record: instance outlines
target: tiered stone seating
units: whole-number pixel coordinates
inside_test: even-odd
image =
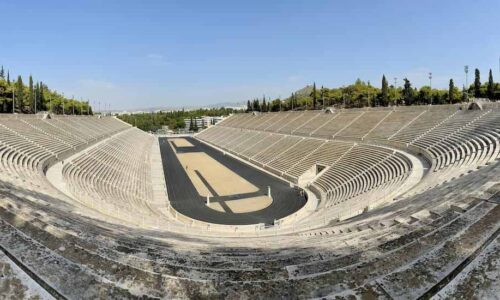
[[[362,138],[387,117],[391,114],[391,111],[368,111],[363,114],[362,117],[358,118],[353,122],[349,126],[343,130],[337,133],[336,136],[346,138],[355,138],[360,139]]]
[[[297,143],[279,154],[272,160],[268,163],[268,167],[276,171],[281,175],[289,169],[290,169],[294,162],[298,162],[302,160],[313,153],[324,144],[327,142],[323,140],[310,139],[304,138]],[[308,166],[311,167],[312,163]]]
[[[448,110],[442,109],[433,111],[429,110],[419,116],[410,123],[406,124],[406,127],[402,128],[393,135],[389,137],[389,141],[390,140],[396,141],[404,143],[410,143],[421,135],[435,127],[439,126],[440,124],[453,116],[459,112],[452,109]]]
[[[287,169],[285,174],[296,180],[307,170],[316,165],[328,166],[336,162],[347,152],[355,146],[351,143],[332,141],[327,141],[322,144],[308,155],[306,155],[300,160],[296,162],[289,165],[290,166],[288,170]],[[307,140],[308,144],[312,140]]]
[[[456,159],[462,150],[483,151],[461,163],[453,162],[430,175],[438,174],[470,163],[475,165],[483,161],[482,168],[416,194],[402,197],[349,219],[337,218],[340,209],[359,208],[354,204],[369,206],[377,191],[389,191],[402,184],[396,176],[410,166],[402,154],[391,149],[370,145],[368,137],[387,124],[388,130],[379,135],[383,139],[395,133],[388,116],[361,141],[342,141],[339,134],[334,140],[309,137],[307,133],[282,134],[260,130],[242,129],[232,125],[232,117],[198,135],[199,139],[215,145],[224,144],[221,149],[249,158],[259,156],[266,160],[276,152],[270,150],[263,156],[258,154],[276,143],[291,146],[266,163],[269,169],[298,177],[317,163],[328,167],[318,174],[323,179],[345,176],[320,204],[320,208],[286,226],[250,233],[225,235],[219,232],[204,232],[158,214],[154,216],[155,226],[138,222],[141,217],[150,218],[151,211],[137,195],[145,194],[140,182],[147,182],[147,150],[137,146],[149,143],[151,137],[112,118],[107,118],[106,124],[124,128],[113,133],[95,130],[101,120],[90,118],[80,123],[80,117],[65,117],[42,121],[61,125],[55,131],[38,120],[18,117],[22,122],[4,122],[5,116],[0,118],[0,135],[0,247],[28,275],[60,298],[80,299],[117,298],[228,298],[367,298],[482,298],[494,294],[497,285],[498,241],[500,218],[497,150],[500,123],[497,112],[485,110],[466,115],[461,112],[439,123],[444,127],[429,127],[412,139],[418,147],[429,147],[445,151],[457,141]],[[98,173],[104,180],[93,183],[98,189],[87,192],[116,204],[112,215],[82,200],[65,196],[49,185],[38,165],[50,159],[58,160],[45,144],[51,140],[70,149],[65,162],[85,166],[83,173],[70,173],[74,184],[88,182]],[[336,114],[312,113],[310,124],[323,117]],[[88,149],[79,153],[80,138],[82,143],[89,141]],[[118,204],[128,203],[128,212],[124,213]],[[362,186],[378,186],[364,193]],[[46,188],[42,189],[29,185],[28,180]],[[250,145],[257,147],[244,156]],[[88,183],[76,188],[88,189]],[[131,193],[117,192],[116,187]],[[137,182],[129,187],[124,182]],[[96,135],[101,142],[94,145]],[[5,276],[0,279],[5,287]],[[390,180],[381,185],[383,178]]]
[[[337,161],[323,174],[313,183],[313,187],[321,191],[326,206],[335,205],[373,189],[384,184],[389,184],[393,181],[402,181],[410,170],[411,166],[403,157],[389,150],[381,148],[380,149],[363,146],[356,146]]]
[[[396,110],[389,115],[375,128],[366,135],[365,138],[370,139],[380,139],[385,140],[397,133],[401,129],[405,127],[416,118],[427,111],[421,110]]]
[[[72,160],[65,165],[63,171],[64,178],[69,185],[74,196],[89,206],[100,206],[103,211],[104,207],[114,214],[120,210],[124,212],[141,208],[143,214],[148,212],[147,202],[152,198],[152,187],[149,161],[149,154],[153,141],[153,137],[135,128],[131,128],[116,135]]]

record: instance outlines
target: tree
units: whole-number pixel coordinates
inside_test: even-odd
[[[379,103],[383,106],[387,106],[389,101],[388,100],[388,83],[384,74],[382,78],[381,96],[381,103]]]
[[[196,132],[198,131],[197,119],[196,117],[194,118],[193,131]]]
[[[492,71],[490,68],[489,73],[489,75],[487,89],[487,95],[489,99],[494,99],[494,83],[493,78]]]
[[[475,71],[474,88],[474,96],[477,98],[481,97],[481,88],[480,73],[479,69],[476,68]]]
[[[325,87],[321,86],[320,93],[321,103],[321,105],[324,109],[325,105],[325,102],[324,97],[325,93],[324,88]]]
[[[29,105],[31,112],[34,112],[35,110],[35,96],[34,85],[32,75],[30,75],[29,78]]]
[[[450,79],[449,84],[448,95],[448,99],[450,104],[454,103],[455,99],[454,98],[455,88],[453,79]]]
[[[255,99],[253,101],[253,107],[252,111],[260,111],[260,107],[259,100]]]
[[[266,99],[264,95],[262,102],[261,112],[262,110],[262,112],[266,112],[268,111],[266,101]]]
[[[193,116],[192,118],[191,116],[190,121],[189,131],[193,131],[194,130],[193,121]]]
[[[252,111],[252,107],[250,103],[250,100],[248,100],[247,103],[247,110],[245,111],[249,112]]]
[[[317,98],[317,94],[315,82],[313,84],[313,89],[311,94],[312,98],[312,108],[313,110],[316,109]]]
[[[414,91],[409,80],[406,78],[404,78],[403,101],[404,100],[406,105],[412,105],[414,100]]]
[[[4,79],[5,78],[5,74],[3,65],[2,64],[0,71],[0,78]]]
[[[15,101],[13,110],[16,111],[16,107],[20,108],[18,109],[21,110],[22,110],[22,106],[24,101],[25,96],[24,93],[24,87],[23,82],[21,76],[18,76],[17,81],[15,84]]]
[[[10,86],[11,81],[10,83],[10,75],[8,70],[7,73],[7,82]]]
[[[40,104],[40,110],[46,110],[47,106],[45,103],[44,90],[44,86],[43,82],[40,82],[39,85],[38,103]],[[88,107],[88,102],[87,105]]]

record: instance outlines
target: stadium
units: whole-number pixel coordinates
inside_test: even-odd
[[[499,0],[453,1],[359,1],[303,0],[273,1],[130,0],[42,1],[0,1],[2,28],[0,42],[0,300],[188,299],[267,300],[284,299],[387,300],[500,299],[500,61]]]
[[[11,261],[9,285],[15,298],[28,298],[33,295],[43,298],[75,299],[117,298],[216,298],[239,299],[312,298],[451,298],[496,295],[498,275],[494,268],[498,262],[500,215],[500,143],[500,106],[495,102],[477,102],[452,105],[398,106],[384,108],[336,109],[234,114],[194,135],[156,136],[136,128],[114,117],[6,114],[0,115],[0,244],[3,262]]]

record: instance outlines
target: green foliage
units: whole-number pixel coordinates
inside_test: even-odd
[[[450,79],[449,83],[448,96],[448,100],[450,104],[454,103],[455,101],[455,88],[454,84],[453,79]]]
[[[389,102],[388,87],[388,83],[386,79],[385,75],[383,75],[382,80],[381,95],[380,100],[379,102],[381,106],[387,106]]]
[[[313,110],[316,109],[317,99],[317,95],[318,97],[316,87],[315,81],[313,84],[313,89],[311,93],[312,103],[312,108]]]
[[[480,96],[481,98],[481,86],[480,77],[480,73],[479,69],[476,68],[475,71],[474,88],[474,96],[479,98]]]
[[[22,77],[18,76],[15,82],[10,82],[10,72],[7,70],[7,77],[0,76],[0,113],[12,113],[13,111],[17,113],[35,113],[35,106],[37,111],[50,111],[57,114],[62,114],[62,105],[64,104],[66,114],[73,113],[73,108],[75,114],[92,114],[92,110],[88,102],[84,102],[66,98],[56,92],[51,90],[44,84],[40,82],[35,83],[31,75],[27,86],[23,83]],[[0,69],[0,75],[5,74],[3,66]],[[13,108],[13,103],[16,106]]]
[[[233,113],[242,112],[246,110],[236,110],[228,108],[214,108],[212,109],[201,109],[189,111],[181,110],[177,111],[163,112],[163,111],[151,113],[145,113],[117,116],[122,120],[144,131],[155,131],[162,128],[162,126],[168,126],[171,130],[181,129],[185,127],[184,119],[190,119],[191,121],[192,127],[188,128],[191,132],[195,130],[194,118],[198,118],[204,116],[226,116]]]
[[[490,68],[489,73],[487,89],[487,94],[488,98],[493,99],[494,99],[494,96],[495,90],[493,78],[492,71]]]

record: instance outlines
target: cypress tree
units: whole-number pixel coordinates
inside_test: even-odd
[[[15,112],[17,107],[19,109],[17,110],[22,110],[23,106],[24,98],[25,98],[24,91],[24,87],[23,82],[21,76],[18,76],[17,81],[15,84],[15,101],[14,106],[15,104],[14,110]]]
[[[455,90],[453,79],[450,79],[449,84],[448,97],[450,105],[451,104],[455,101],[454,96],[454,88]]]
[[[29,105],[31,112],[33,112],[35,111],[34,106],[35,108],[35,102],[34,85],[32,76],[30,73],[29,80]]]
[[[197,132],[198,130],[197,119],[196,117],[192,120],[194,120],[193,129],[194,132]]]
[[[194,128],[193,123],[193,117],[190,117],[190,122],[189,131],[193,131]]]
[[[480,92],[481,84],[480,77],[480,73],[479,69],[476,68],[475,71],[474,88],[474,95],[477,99],[478,98],[481,96],[481,90]]]
[[[5,78],[5,74],[3,65],[2,64],[0,71],[0,78],[4,79]]]
[[[316,91],[316,86],[314,81],[313,85],[312,98],[313,98],[312,101],[312,109],[314,110],[316,107],[317,98]]]
[[[10,75],[8,70],[7,73],[7,82],[10,86]]]
[[[247,100],[247,112],[250,112],[252,109],[250,102],[250,100]]]
[[[495,98],[494,97],[494,83],[492,74],[492,70],[490,68],[489,73],[489,75],[487,89],[488,98],[491,99]]]
[[[261,111],[263,112],[267,112],[267,106],[265,97],[264,97],[262,102],[262,106]]]
[[[324,88],[325,87],[321,86],[320,93],[321,102],[322,102],[321,104],[323,108],[325,107],[324,94]]]
[[[413,103],[413,96],[414,92],[411,86],[411,85],[410,81],[406,78],[404,78],[404,82],[403,97],[406,105],[412,105]]]
[[[384,74],[382,79],[381,96],[381,104],[382,106],[386,106],[388,103],[388,82]]]
[[[40,82],[39,85],[39,91],[38,100],[40,104],[40,109],[42,110],[46,110],[47,106],[45,104],[44,93],[44,89],[43,82]]]
[[[259,101],[260,100],[256,99],[254,100],[253,101],[253,111],[260,111],[260,106]]]

